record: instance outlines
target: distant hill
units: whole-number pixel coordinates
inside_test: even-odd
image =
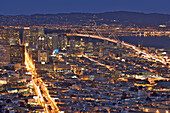
[[[68,24],[79,25],[79,24],[88,25],[89,23],[93,23],[93,21],[88,21],[91,20],[95,20],[97,24],[122,24],[127,25],[131,24],[142,25],[154,25],[165,24],[170,25],[170,15],[166,14],[161,14],[153,13],[149,14],[133,12],[119,11],[115,12],[111,12],[99,13],[68,13],[50,14],[40,14],[28,15],[24,15],[8,16],[0,15],[0,25],[21,25],[25,26],[36,25],[51,24],[58,25],[56,24],[63,25],[70,25]]]

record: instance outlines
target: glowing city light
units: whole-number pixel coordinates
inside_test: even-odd
[[[156,110],[156,113],[160,113],[159,110]]]
[[[149,112],[149,109],[147,108],[146,107],[145,112]]]
[[[165,113],[169,113],[169,110],[166,110]]]
[[[32,82],[35,89],[35,93],[36,92],[38,96],[40,101],[38,102],[41,103],[42,106],[45,107],[45,111],[48,113],[49,113],[49,108],[48,110],[47,103],[46,105],[43,97],[43,96],[41,92],[40,86],[38,85],[36,81],[40,81],[38,82],[41,83],[43,86],[48,99],[51,103],[52,108],[53,108],[56,113],[60,112],[58,107],[54,101],[49,94],[48,90],[45,85],[43,81],[41,80],[43,79],[37,78],[37,72],[36,74],[35,66],[31,58],[30,58],[28,53],[26,49],[25,51],[25,63],[27,70],[31,72],[32,74]],[[35,76],[36,78],[34,78]]]

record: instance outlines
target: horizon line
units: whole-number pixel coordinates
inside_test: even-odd
[[[107,13],[122,12],[136,13],[149,14],[157,14],[166,15],[170,15],[169,13],[164,13],[154,12],[150,12],[146,13],[148,12],[136,11],[125,11],[121,10],[123,11],[119,10],[121,11],[111,11],[97,12],[80,12],[76,11],[70,12],[63,12],[59,13],[61,12],[55,13],[39,13],[25,14],[13,14],[15,15],[11,14],[10,15],[6,14],[8,15],[4,14],[0,14],[0,16],[25,16],[40,15],[50,15],[65,14],[74,14],[78,13],[83,14],[98,14]]]

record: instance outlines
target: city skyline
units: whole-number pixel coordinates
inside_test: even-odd
[[[70,1],[66,0],[31,0],[27,1],[19,0],[8,0],[1,1],[0,8],[0,113],[91,113],[169,113],[170,109],[170,27],[170,9],[169,5],[170,1],[166,0],[162,1],[146,0],[139,1],[131,0],[81,0],[74,0]]]
[[[88,0],[84,0],[78,1],[79,0],[70,1],[66,0],[60,1],[49,0],[51,1],[40,0],[32,1],[34,0],[25,1],[19,0],[15,1],[9,0],[5,0],[7,1],[1,1],[0,8],[1,6],[0,13],[2,15],[20,15],[25,14],[23,15],[40,14],[47,14],[66,13],[76,12],[89,13],[98,13],[105,12],[124,11],[138,12],[151,13],[155,13],[170,14],[170,9],[168,6],[169,3],[170,5],[170,1],[166,0],[162,1],[146,0],[139,1],[133,0],[129,1],[121,0],[117,1],[113,0],[105,0],[107,1],[101,0],[91,0],[93,1]]]

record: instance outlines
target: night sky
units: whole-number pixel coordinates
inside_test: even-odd
[[[170,6],[170,0],[0,0],[0,15],[15,15],[24,14],[28,15],[37,13],[46,14],[64,13],[75,12],[85,12],[96,13],[112,11],[131,11],[136,12],[155,13],[159,13],[170,14],[170,9],[169,4]]]

